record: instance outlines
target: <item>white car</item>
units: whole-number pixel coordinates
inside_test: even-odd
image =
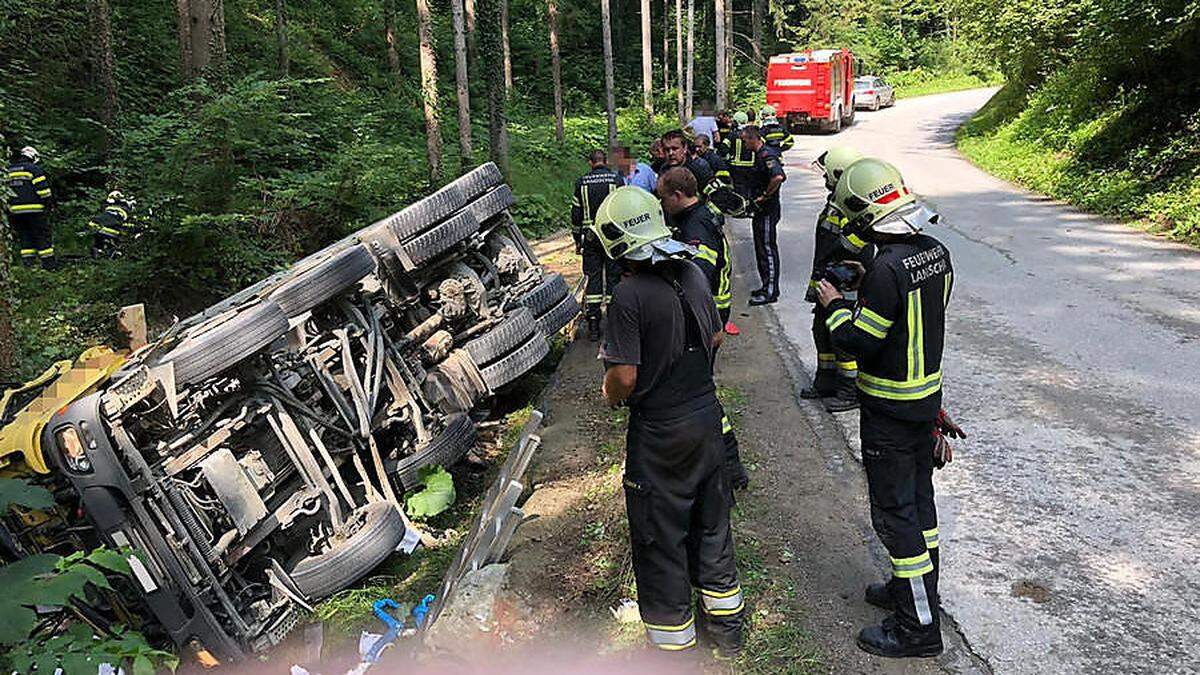
[[[868,109],[876,112],[882,107],[889,107],[895,104],[895,91],[883,78],[875,76],[863,76],[855,78],[855,108],[860,109]]]

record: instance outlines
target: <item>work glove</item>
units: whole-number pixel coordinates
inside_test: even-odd
[[[966,439],[966,434],[949,416],[942,408],[935,419],[934,432],[933,463],[936,468],[941,469],[953,461],[953,447],[946,438]]]

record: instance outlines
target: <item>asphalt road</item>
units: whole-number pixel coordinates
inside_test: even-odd
[[[788,155],[779,238],[784,271],[782,300],[772,308],[791,346],[811,369],[816,360],[810,336],[811,313],[803,298],[811,258],[813,225],[825,195],[819,176],[806,170],[809,161],[832,143],[848,144],[898,165],[911,188],[943,214],[944,224],[930,231],[950,248],[956,272],[944,364],[946,405],[971,436],[959,447],[954,465],[936,475],[943,555],[942,602],[972,650],[998,673],[1120,672],[1157,673],[1200,672],[1200,355],[1200,253],[1076,211],[993,178],[968,163],[953,149],[953,131],[991,96],[990,89],[903,100],[896,107],[876,113],[860,112],[856,125],[836,136],[800,136]],[[748,220],[732,226],[742,270],[753,269]]]

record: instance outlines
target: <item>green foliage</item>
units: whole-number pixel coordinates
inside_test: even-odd
[[[54,502],[51,493],[45,489],[31,484],[23,480],[11,478],[0,478],[0,513],[5,513],[13,506],[18,506],[30,509],[43,509],[51,507]]]
[[[995,173],[1092,211],[1140,221],[1150,228],[1190,241],[1200,240],[1200,157],[1195,150],[1200,134],[1200,9],[1195,5],[1165,0],[1137,4],[1116,0],[1097,0],[1047,8],[1045,24],[1036,30],[1055,30],[1057,37],[1015,34],[1034,30],[1019,16],[1026,7],[1015,0],[1006,0],[979,17],[975,28],[1010,73],[1010,84],[960,132],[960,148],[973,159]]]
[[[430,466],[420,470],[419,475],[423,489],[406,497],[405,502],[405,511],[411,518],[424,519],[444,512],[454,503],[456,496],[453,478],[442,466]]]

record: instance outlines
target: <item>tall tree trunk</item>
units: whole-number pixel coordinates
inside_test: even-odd
[[[565,142],[565,134],[563,118],[564,114],[563,105],[561,67],[558,38],[558,19],[557,0],[547,0],[547,6],[552,69],[552,75],[554,90],[555,122],[556,140],[560,143]]]
[[[290,58],[288,46],[288,30],[286,14],[285,0],[276,0],[275,6],[276,12],[277,63],[279,72],[282,77],[288,77],[290,73]]]
[[[416,6],[420,56],[421,88],[425,122],[428,165],[431,181],[436,183],[442,179],[440,125],[438,117],[439,110],[436,59],[432,30],[432,19],[428,0],[416,0]]]
[[[477,14],[476,9],[475,0],[465,0],[464,4],[464,8],[466,16],[466,29],[469,36],[473,36],[476,28],[476,18]]]
[[[675,33],[676,55],[677,101],[677,111],[681,127],[686,125],[689,120],[686,116],[685,101],[685,78],[683,64],[682,0],[675,0]]]
[[[663,91],[664,97],[669,92],[670,86],[670,6],[671,0],[663,0],[663,49],[662,53],[663,73]]]
[[[396,43],[395,10],[395,0],[383,0],[383,13],[387,58],[390,72],[394,77],[398,77],[400,73],[400,61]]]
[[[641,30],[642,52],[642,76],[643,104],[648,124],[653,124],[654,107],[653,98],[652,51],[651,18],[651,0],[641,0]]]
[[[504,87],[504,67],[501,59],[490,58],[484,60],[488,95],[490,155],[506,178],[510,176],[509,153],[507,127],[507,99]],[[493,55],[502,52],[501,27],[501,0],[478,0],[480,52],[484,54]]]
[[[726,79],[726,95],[727,103],[731,105],[733,104],[728,90],[732,83],[733,69],[734,24],[735,4],[735,0],[723,0],[725,12],[725,59],[724,64]]]
[[[726,31],[725,0],[714,0],[715,32],[715,61],[716,105],[719,110],[725,109],[727,104],[727,82]]]
[[[685,117],[690,121],[694,116],[694,67],[695,63],[694,50],[695,25],[694,16],[694,0],[688,0],[688,23],[687,44],[686,105]]]
[[[468,73],[468,61],[463,0],[450,0],[453,22],[457,104],[460,169],[464,171],[474,164],[472,142],[472,133],[470,99]]]
[[[615,146],[617,141],[617,130],[614,85],[614,70],[612,46],[610,0],[601,0],[602,28],[603,56],[604,60],[606,95],[606,107],[608,126],[608,143],[609,147]]]
[[[7,213],[8,190],[6,185],[0,187],[0,380],[11,382],[16,381],[15,355],[16,351],[12,305],[13,290],[10,272],[10,260],[9,247],[10,236]],[[0,148],[7,148],[4,136],[0,132]],[[3,106],[0,102],[0,115],[4,112]]]
[[[185,77],[190,78],[203,74],[206,70],[214,72],[219,76],[224,69],[226,58],[225,25],[223,0],[177,0],[176,5],[180,44],[181,71]]]
[[[511,54],[509,34],[509,5],[508,0],[500,0],[500,24],[502,47],[505,96],[510,96],[513,88],[513,84]]]
[[[113,53],[110,10],[108,0],[92,0],[92,8],[95,43],[96,80],[101,90],[101,102],[99,117],[104,126],[105,147],[111,142],[113,123],[116,115],[118,102],[115,75],[115,63]]]
[[[763,64],[763,40],[764,26],[765,0],[751,0],[752,40],[752,44],[753,54],[756,64],[761,68]]]

